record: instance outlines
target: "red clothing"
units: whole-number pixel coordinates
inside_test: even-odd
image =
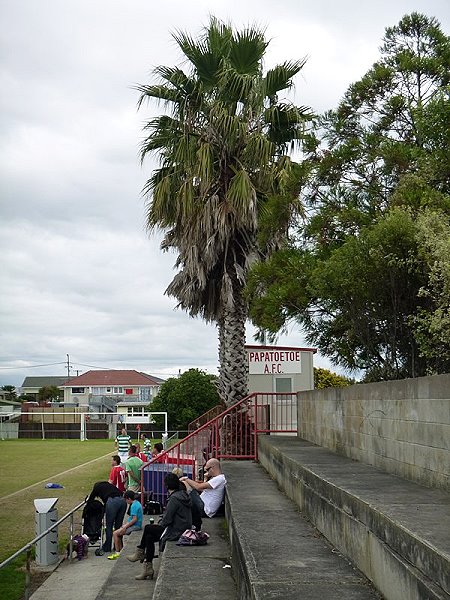
[[[126,474],[125,469],[121,466],[114,466],[111,470],[109,478],[109,481],[114,485],[122,492],[124,492],[126,488],[125,481],[126,483]]]
[[[136,455],[136,456],[141,459],[144,463],[147,463],[149,459],[148,459],[147,455],[143,452],[141,452]]]

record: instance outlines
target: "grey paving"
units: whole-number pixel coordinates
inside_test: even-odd
[[[31,595],[31,600],[81,600],[96,600],[98,594],[114,567],[114,561],[107,560],[106,556],[100,557],[96,557],[93,549],[90,550],[87,558],[81,561],[74,560],[71,564],[67,561],[62,562],[57,568],[35,592]]]

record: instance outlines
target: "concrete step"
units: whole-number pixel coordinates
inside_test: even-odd
[[[237,600],[236,588],[231,571],[229,542],[224,518],[217,517],[212,519],[203,519],[202,529],[210,535],[207,546],[177,546],[175,542],[168,542],[162,555],[159,572],[153,595],[153,600],[199,600],[199,598],[211,598],[215,600]]]
[[[387,600],[449,600],[450,554],[450,540],[449,495],[442,491],[430,489],[380,471],[372,467],[335,454],[328,450],[298,438],[278,436],[260,436],[258,454],[261,464],[312,523],[373,582]]]
[[[227,480],[226,516],[228,523],[232,553],[233,574],[237,584],[239,600],[268,600],[285,599],[320,600],[373,600],[380,597],[367,580],[338,552],[303,518],[295,504],[282,493],[260,465],[250,462],[224,462],[224,470]]]

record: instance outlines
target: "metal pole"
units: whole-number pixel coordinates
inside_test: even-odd
[[[31,571],[31,546],[27,551],[26,567],[25,586],[25,600],[29,600],[30,596]]]
[[[44,414],[41,414],[41,425],[42,435],[42,439],[45,440],[45,436],[44,419]]]
[[[73,544],[74,522],[73,524],[73,512],[70,517],[69,526],[69,563],[71,563],[72,562]]]

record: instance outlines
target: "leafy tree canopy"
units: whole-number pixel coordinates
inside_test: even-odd
[[[63,395],[63,391],[56,386],[44,386],[38,390],[38,398],[39,402],[54,401],[60,399]]]
[[[303,190],[306,218],[299,226],[295,243],[252,271],[247,290],[253,322],[274,335],[293,319],[299,323],[307,338],[335,363],[350,369],[363,369],[367,381],[415,376],[450,370],[447,279],[450,257],[448,250],[448,217],[450,213],[450,107],[449,97],[450,39],[442,31],[436,19],[413,13],[386,30],[380,58],[361,80],[350,86],[338,108],[320,117],[308,143],[309,179]]]
[[[177,430],[186,430],[189,423],[221,402],[216,387],[217,377],[206,373],[198,369],[190,369],[177,378],[170,378],[162,384],[156,397],[150,405],[150,410],[157,411],[167,411],[169,428]]]
[[[11,385],[5,385],[1,388],[5,393],[5,399],[10,400],[15,400],[17,396],[16,390],[15,386]]]
[[[355,382],[353,379],[337,374],[327,369],[318,367],[314,367],[314,385],[315,389],[322,389],[332,387],[347,387],[354,384]]]

